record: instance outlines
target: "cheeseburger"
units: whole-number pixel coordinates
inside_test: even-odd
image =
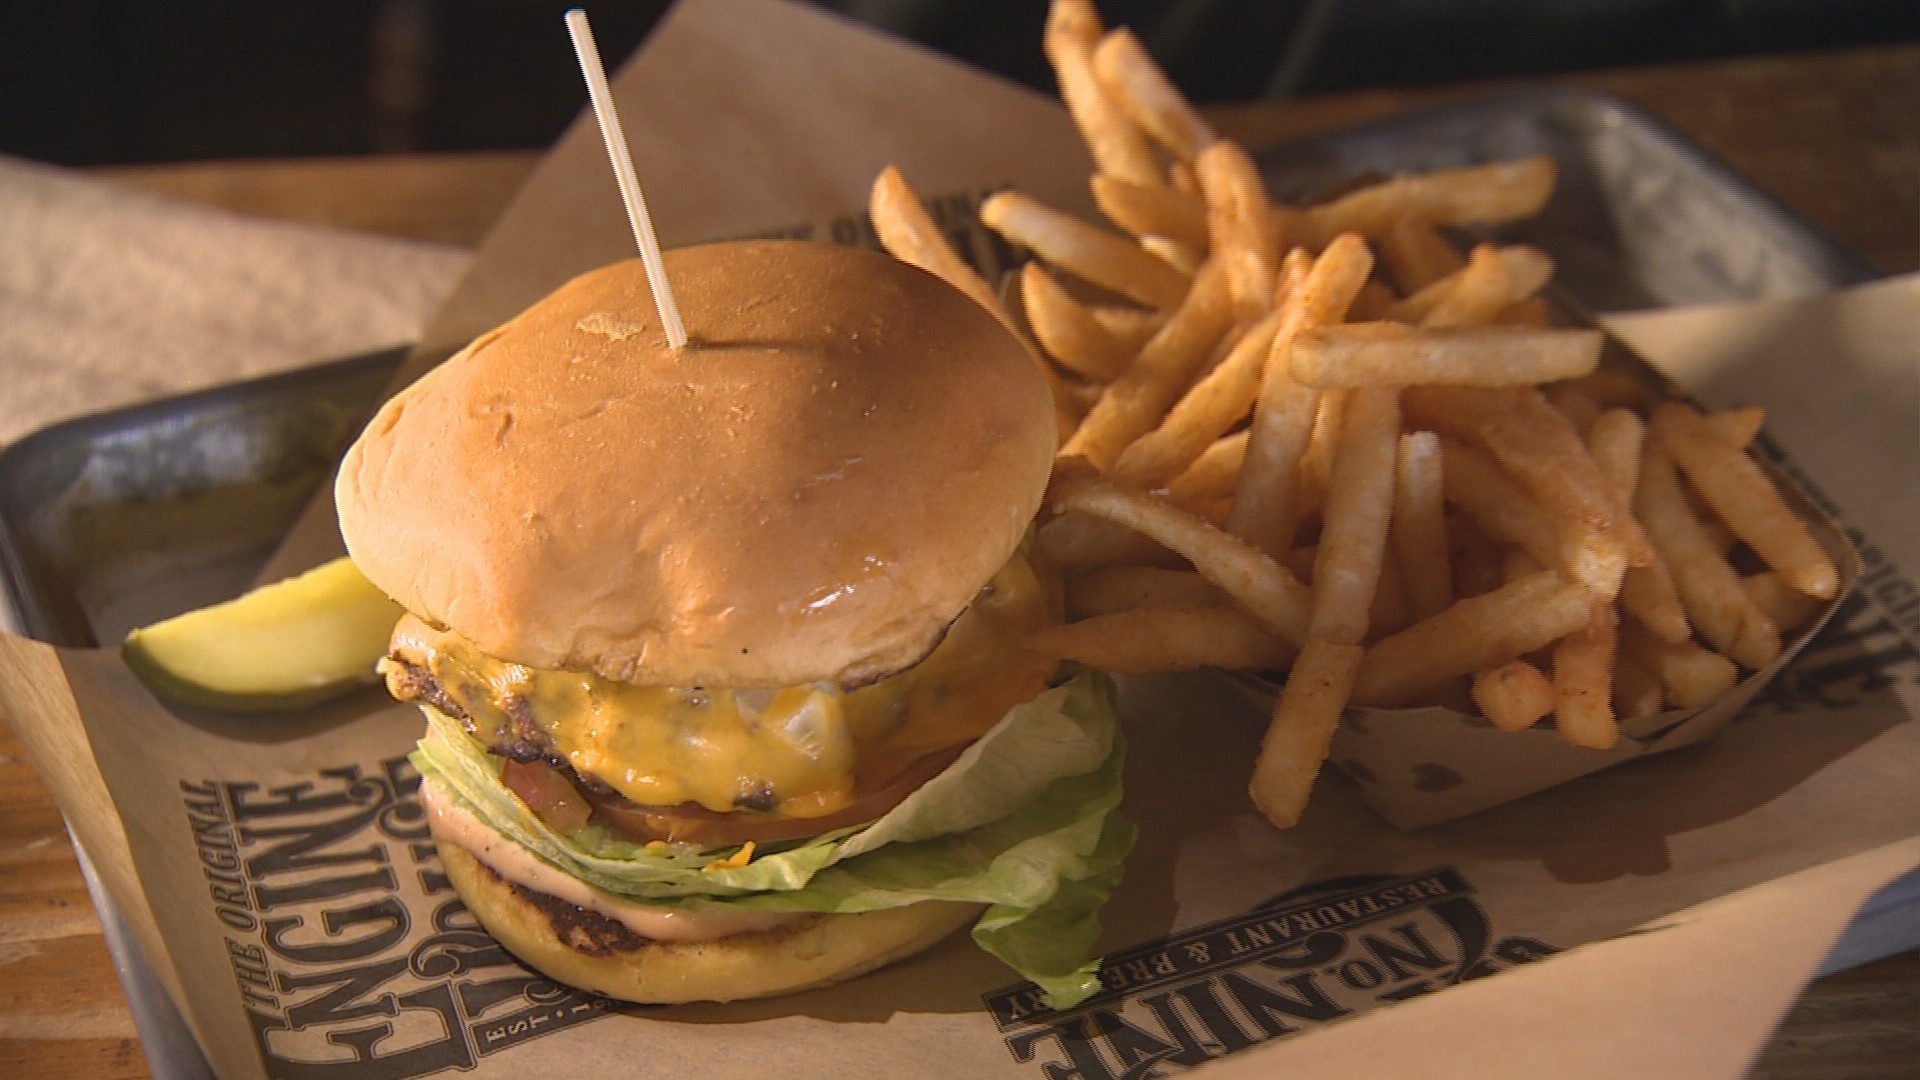
[[[371,581],[406,608],[383,668],[391,691],[422,706],[429,728],[415,756],[435,843],[458,895],[504,946],[553,979],[633,1002],[728,1000],[777,994],[845,979],[926,948],[961,926],[1064,1005],[1098,988],[1086,957],[1132,831],[1117,815],[1120,753],[1105,689],[1084,679],[1050,687],[1052,664],[1020,648],[1022,638],[1056,617],[1054,593],[1024,554],[1056,445],[1048,388],[1027,354],[990,314],[932,276],[879,254],[823,245],[768,242],[694,247],[665,256],[692,341],[669,350],[637,260],[585,273],[390,399],[345,458],[335,495],[350,555]]]

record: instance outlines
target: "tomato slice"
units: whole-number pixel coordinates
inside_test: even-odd
[[[599,821],[636,842],[658,840],[718,847],[802,838],[876,820],[950,765],[965,748],[964,744],[933,752],[916,760],[885,786],[858,797],[834,813],[815,817],[797,817],[751,811],[717,812],[690,802],[668,807],[641,805],[614,794],[583,793]]]
[[[502,771],[502,783],[512,791],[549,826],[563,835],[578,831],[588,823],[592,809],[583,798],[581,793],[564,774],[542,761],[524,762],[507,760]]]

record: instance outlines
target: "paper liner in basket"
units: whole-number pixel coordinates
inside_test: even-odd
[[[1621,740],[1606,750],[1584,749],[1567,743],[1545,722],[1520,732],[1501,732],[1483,718],[1440,707],[1409,709],[1350,708],[1344,713],[1327,760],[1353,780],[1365,802],[1399,829],[1414,829],[1441,823],[1526,796],[1623,762],[1692,745],[1714,736],[1821,631],[1838,609],[1860,574],[1859,559],[1835,522],[1784,473],[1764,460],[1760,463],[1791,508],[1833,560],[1841,575],[1841,588],[1764,669],[1750,673],[1717,701],[1693,709],[1674,709],[1621,723]],[[1280,686],[1257,674],[1234,672],[1225,676],[1248,702],[1270,715]]]

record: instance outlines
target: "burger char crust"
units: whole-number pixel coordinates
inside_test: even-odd
[[[491,752],[520,763],[543,761],[565,771],[577,783],[606,788],[573,772],[564,759],[553,753],[550,736],[536,724],[525,702],[511,697],[501,703],[509,721],[510,738],[488,747]],[[472,716],[445,688],[429,669],[397,655],[388,655],[386,679],[390,694],[400,701],[422,700],[445,715],[457,720],[471,733],[477,731]]]

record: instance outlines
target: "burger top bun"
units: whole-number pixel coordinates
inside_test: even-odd
[[[391,398],[345,457],[335,488],[340,523],[353,559],[375,585],[427,621],[452,629],[495,657],[536,667],[590,670],[612,679],[647,685],[769,687],[828,680],[851,686],[919,660],[1019,544],[1042,499],[1056,442],[1048,387],[1021,345],[989,313],[932,276],[880,254],[827,245],[774,241],[701,246],[666,253],[666,265],[692,341],[678,354],[668,349],[641,265],[630,260],[581,275]]]

